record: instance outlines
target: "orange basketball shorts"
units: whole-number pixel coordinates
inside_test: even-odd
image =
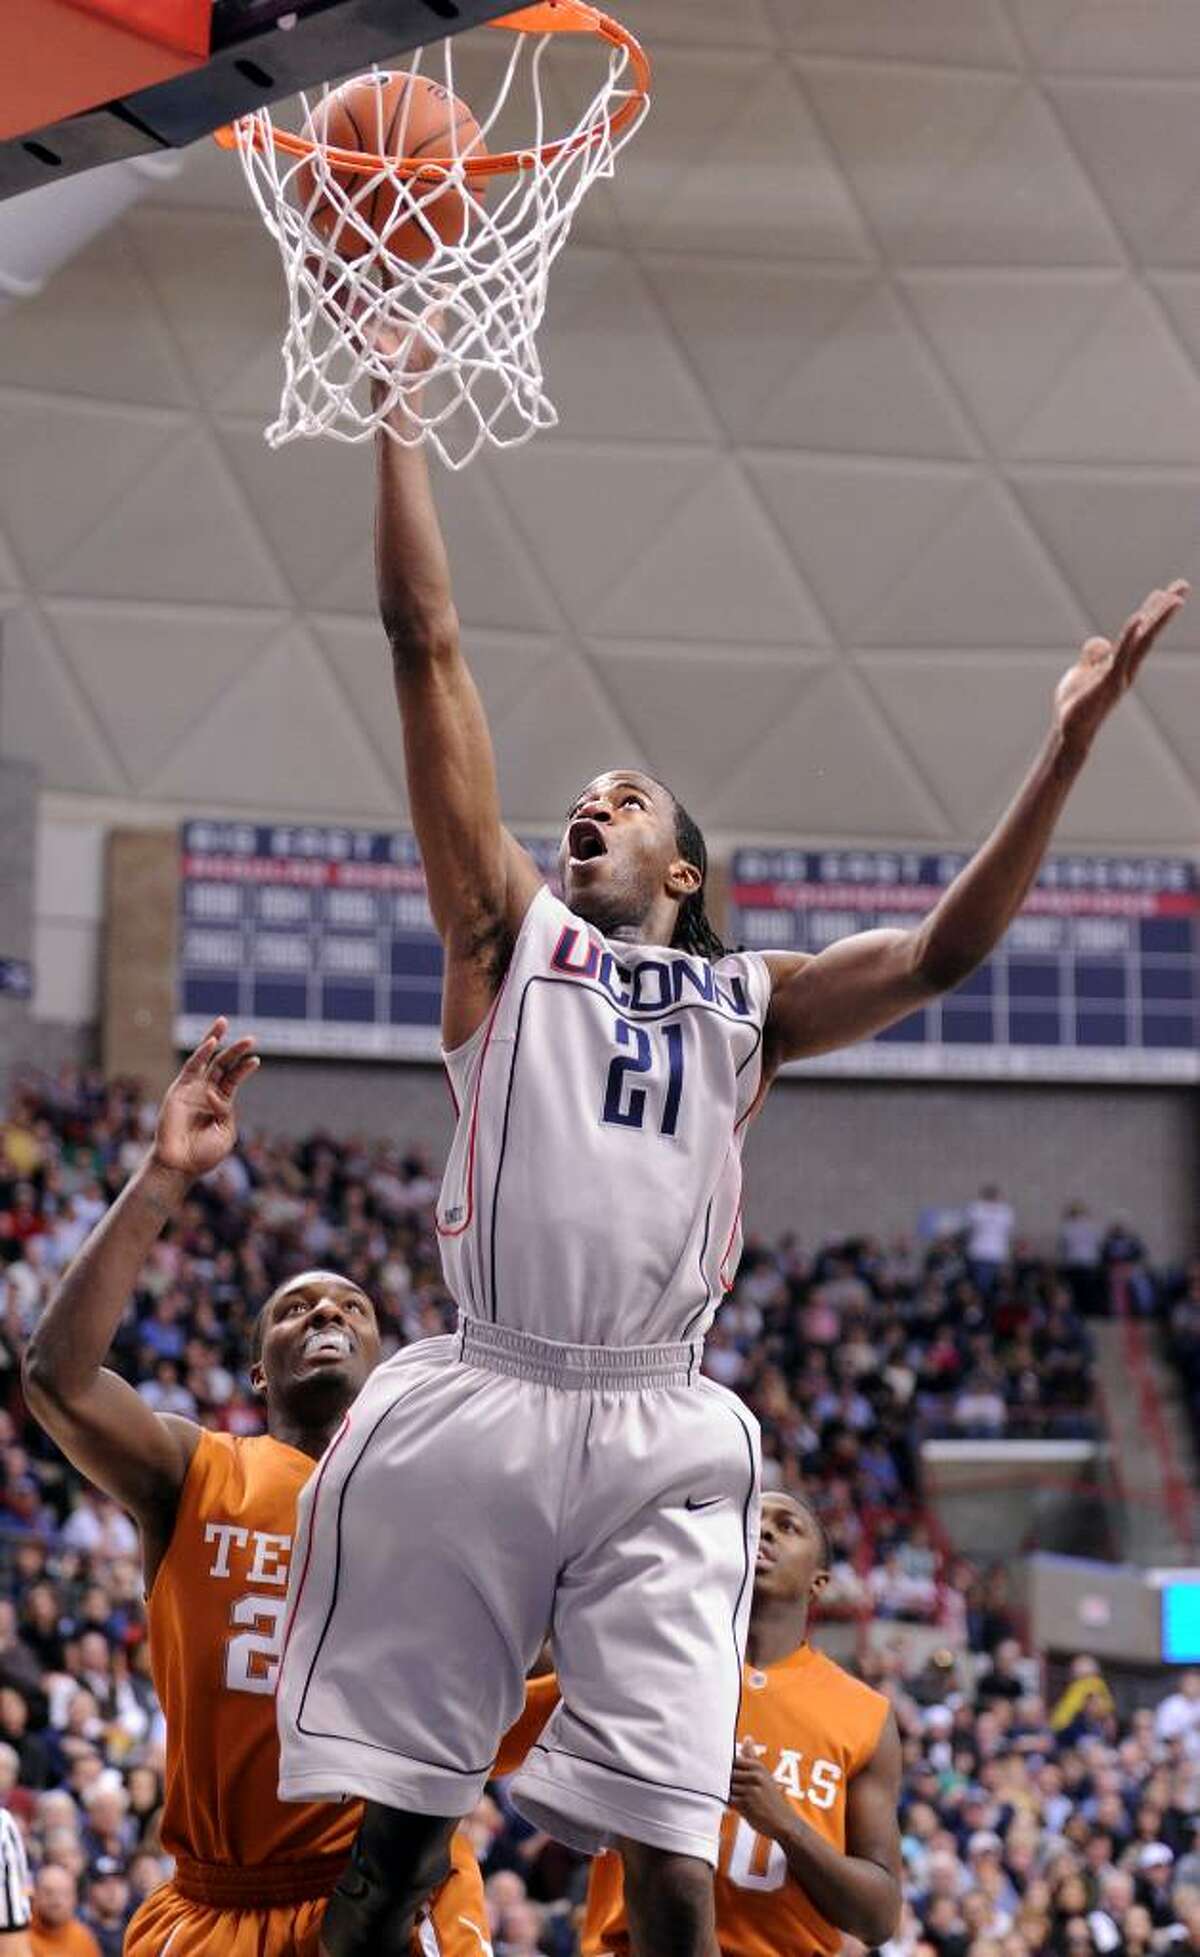
[[[157,1889],[138,1910],[125,1934],[124,1957],[318,1957],[320,1926],[326,1906],[326,1898],[259,1909],[222,1909],[183,1897],[171,1882]]]

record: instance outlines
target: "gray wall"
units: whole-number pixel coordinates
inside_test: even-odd
[[[0,958],[30,962],[33,952],[33,869],[35,845],[38,772],[34,765],[6,760],[0,764]],[[29,1000],[6,994],[0,996],[0,1080],[5,1079],[13,1064],[21,1060],[27,1051],[30,1010]]]
[[[968,1202],[986,1179],[998,1182],[1017,1211],[1019,1232],[1040,1244],[1052,1239],[1063,1203],[1079,1195],[1104,1220],[1122,1209],[1139,1225],[1154,1257],[1176,1259],[1200,1248],[1200,1095],[1193,1090],[1035,1086],[810,1083],[778,1082],[747,1140],[747,1219],[753,1229],[776,1230],[794,1221],[807,1241],[848,1232],[868,1221],[879,1234],[911,1230],[921,1208]]]
[[[1200,1227],[1200,1095],[1168,1090],[851,1084],[778,1082],[747,1142],[747,1227],[771,1235],[795,1227],[807,1243],[867,1228],[886,1235],[911,1230],[922,1207],[967,1202],[986,1179],[997,1179],[1016,1206],[1021,1232],[1039,1241],[1051,1240],[1064,1201],[1080,1193],[1103,1218],[1125,1209],[1144,1232],[1154,1256],[1176,1258],[1198,1247]],[[386,1134],[421,1143],[439,1160],[451,1134],[452,1109],[443,1073],[432,1067],[380,1067],[269,1060],[246,1094],[248,1121],[294,1133],[322,1124],[335,1133]]]

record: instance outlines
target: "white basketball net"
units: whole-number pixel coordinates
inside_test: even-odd
[[[499,92],[488,114],[464,91],[489,152],[491,132],[522,93],[532,104],[531,125],[519,169],[482,180],[469,170],[471,150],[414,175],[392,166],[357,178],[334,168],[318,142],[310,156],[295,156],[279,145],[268,109],[234,124],[237,149],[261,215],[281,250],[289,304],[280,413],[265,434],[272,448],[298,437],[325,435],[352,442],[368,439],[381,425],[406,446],[428,442],[452,470],[466,466],[484,446],[513,447],[558,422],[547,392],[536,337],[546,309],[549,270],[568,239],[575,212],[594,181],[613,176],[615,157],[637,129],[650,103],[633,82],[628,48],[587,37],[607,71],[575,127],[564,136],[546,111],[543,72],[553,44],[578,35],[514,33]],[[457,97],[452,39],[397,61],[389,72],[424,73]],[[429,219],[438,199],[454,189],[471,200],[461,237],[446,243]],[[421,265],[389,248],[415,220],[432,249]],[[328,86],[318,96],[301,98],[305,136],[323,130]],[[362,256],[341,258],[335,250],[338,228],[349,220],[353,236],[371,234]],[[385,215],[378,231],[355,213],[369,213],[382,186]],[[613,117],[633,97],[637,109],[616,133]]]

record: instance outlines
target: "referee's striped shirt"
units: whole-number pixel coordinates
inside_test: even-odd
[[[3,1876],[0,1885],[0,1936],[23,1931],[31,1922],[30,1877],[23,1839],[19,1828],[11,1813],[5,1809],[0,1809],[0,1870]]]

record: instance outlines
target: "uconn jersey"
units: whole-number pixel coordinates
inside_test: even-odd
[[[703,1335],[735,1270],[741,1246],[741,1153],[745,1127],[761,1088],[763,1032],[771,981],[761,957],[731,954],[714,965],[676,951],[606,940],[544,887],[530,905],[494,1008],[472,1039],[445,1058],[460,1115],[439,1202],[438,1226],[447,1281],[460,1306],[475,1318],[573,1344],[633,1346],[683,1341]]]

